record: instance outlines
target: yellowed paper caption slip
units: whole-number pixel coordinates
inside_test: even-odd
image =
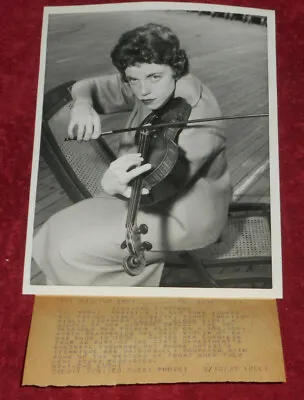
[[[23,385],[54,386],[77,386],[149,383],[239,381],[276,382],[285,381],[285,375],[280,333],[276,304],[275,300],[226,300],[130,298],[52,297],[36,297],[29,337],[23,380]]]

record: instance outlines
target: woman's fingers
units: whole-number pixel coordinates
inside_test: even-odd
[[[119,161],[117,165],[120,168],[126,171],[133,167],[135,167],[140,165],[143,163],[144,159],[140,153],[133,153],[135,154],[130,154],[123,156],[118,159]]]
[[[123,194],[126,198],[130,198],[131,196],[131,186],[128,186],[125,190]],[[149,190],[145,188],[143,188],[142,191],[142,195],[146,195],[149,194]]]
[[[130,180],[131,180],[138,176],[147,171],[152,167],[149,163],[141,165],[143,159],[139,153],[135,153],[133,154],[129,154],[122,156],[111,164],[110,168],[117,177],[120,183],[124,184],[128,184]]]
[[[93,139],[97,139],[101,134],[101,122],[98,114],[96,112],[95,115],[93,117],[93,133],[91,138]]]
[[[84,126],[84,131],[82,139],[87,141],[90,140],[93,132],[93,122],[91,118],[87,118],[86,122]]]
[[[124,197],[129,198],[131,197],[131,187],[127,187],[123,193],[122,193]]]
[[[85,132],[85,123],[81,120],[79,120],[77,124],[77,140],[82,140]]]
[[[99,137],[101,133],[101,129],[100,122],[98,123],[92,120],[92,118],[88,118],[84,121],[83,118],[79,118],[76,122],[73,118],[70,122],[68,128],[68,136],[73,139],[76,135],[78,141],[85,140],[87,141],[93,138],[95,139]]]
[[[138,166],[142,163],[143,159],[140,154],[134,153],[135,154],[131,154],[125,155],[120,157],[111,164],[111,168],[113,171],[120,172],[127,172],[130,168]]]
[[[85,140],[96,139],[100,136],[101,132],[101,124],[99,116],[92,106],[88,104],[82,103],[78,104],[76,102],[71,112],[71,119],[68,128],[68,137],[72,138],[76,137],[78,141]]]
[[[132,160],[138,160],[142,159],[142,157],[140,153],[129,153],[131,154],[126,154],[122,156],[121,156],[116,160],[115,160],[113,164],[121,166],[125,165],[131,161]]]
[[[145,164],[128,171],[123,177],[123,182],[128,183],[133,179],[138,176],[150,170],[151,168],[151,164]]]
[[[71,139],[74,138],[74,133],[75,121],[72,119],[71,119],[68,126],[68,135]]]
[[[151,164],[140,165],[142,161],[142,156],[138,153],[134,153],[119,157],[119,158],[111,163],[109,167],[104,174],[102,179],[101,184],[104,190],[110,195],[121,194],[126,197],[130,197],[131,191],[131,187],[129,186],[129,182],[136,177],[151,169]],[[143,195],[150,193],[145,187],[142,191]],[[133,169],[129,168],[133,167]]]

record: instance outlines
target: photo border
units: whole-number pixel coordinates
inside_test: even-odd
[[[22,294],[50,295],[108,296],[129,297],[176,297],[199,298],[233,298],[264,299],[283,298],[281,233],[280,198],[278,130],[277,97],[276,54],[275,19],[275,10],[197,3],[167,2],[141,2],[137,3],[121,3],[94,5],[44,7],[40,53],[40,63],[38,83],[38,90],[36,107],[35,130],[30,187],[30,195],[27,228],[25,258]],[[36,197],[40,151],[42,115],[45,77],[47,38],[49,16],[63,14],[103,12],[136,11],[144,11],[152,10],[224,12],[263,16],[267,18],[268,76],[269,124],[270,193],[271,225],[272,280],[273,287],[269,289],[192,288],[166,287],[76,286],[60,286],[34,285],[30,284],[31,274],[31,261]]]

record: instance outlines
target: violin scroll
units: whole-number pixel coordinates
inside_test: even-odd
[[[128,275],[134,276],[138,275],[144,270],[146,263],[145,258],[143,254],[138,255],[140,256],[134,255],[130,255],[124,258],[122,264],[123,267],[125,271]]]
[[[138,275],[144,270],[146,263],[144,255],[144,251],[148,251],[152,249],[152,244],[147,241],[141,242],[141,234],[145,234],[148,232],[148,228],[146,224],[142,224],[138,227],[135,223],[132,227],[128,226],[126,238],[121,244],[122,249],[128,248],[129,255],[124,258],[122,265],[124,269],[129,275],[134,276]]]

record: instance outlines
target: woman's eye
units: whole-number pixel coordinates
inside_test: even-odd
[[[156,81],[160,80],[161,76],[159,75],[152,75],[150,78],[150,79],[152,82],[156,82]]]
[[[137,81],[136,79],[129,78],[128,80],[129,84],[134,85],[138,82]]]

